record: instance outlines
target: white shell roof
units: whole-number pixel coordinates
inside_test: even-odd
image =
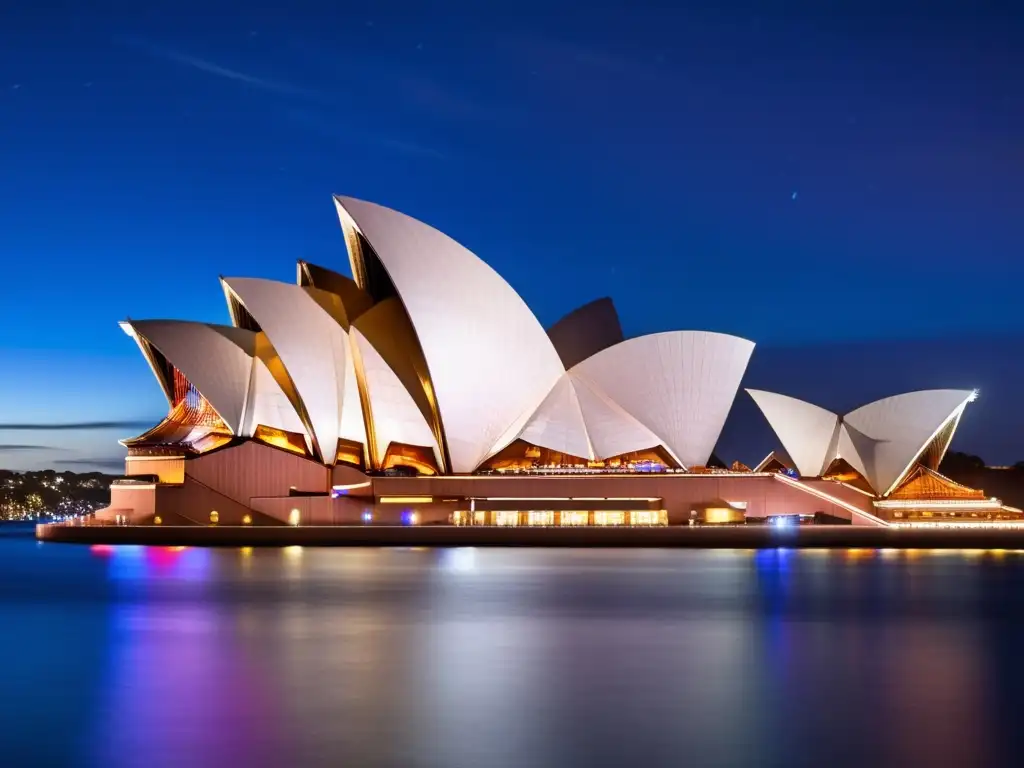
[[[350,337],[359,354],[369,399],[375,436],[377,457],[382,461],[391,442],[431,447],[440,466],[440,453],[432,431],[412,398],[395,373],[374,347],[357,328],[352,328]]]
[[[339,433],[341,438],[366,445],[366,431],[362,411],[362,407],[354,365],[354,356],[348,348],[345,361],[341,420]],[[351,345],[351,331],[348,338]]]
[[[659,438],[660,442],[683,467],[705,465],[710,457],[733,402],[754,347],[754,342],[730,335],[701,331],[676,331],[633,338],[599,352],[573,368],[572,373],[619,406]]]
[[[378,256],[400,296],[415,330],[428,366],[454,472],[471,472],[499,446],[503,436],[517,433],[565,371],[545,331],[524,302],[500,275],[467,249],[439,231],[411,217],[376,204],[338,196],[335,203],[347,211]]]
[[[137,334],[147,341],[180,371],[204,397],[234,434],[242,434],[246,399],[252,365],[253,333],[242,329],[176,320],[125,321],[123,327],[130,335]]]
[[[314,439],[324,463],[334,464],[337,453],[338,440],[341,435],[345,382],[345,370],[348,347],[347,333],[301,286],[257,278],[224,278],[224,282],[266,333],[289,373],[308,416]]]
[[[958,419],[974,395],[973,391],[948,389],[919,391],[885,398],[860,407],[839,419],[835,415],[808,403],[781,395],[748,389],[803,475],[819,476],[834,458],[843,458],[862,475],[879,495],[888,495],[912,467],[927,447],[953,419]],[[948,447],[948,439],[941,451]]]
[[[519,435],[520,438],[532,444],[586,459],[596,458],[588,435],[588,430],[574,384],[567,372],[555,385]]]
[[[835,451],[836,430],[840,421],[839,416],[815,405],[788,396],[759,390],[747,389],[748,394],[753,398],[772,427],[800,474],[809,477],[819,476],[834,457],[828,454]]]
[[[663,444],[663,440],[599,390],[595,384],[589,382],[575,370],[569,373],[582,412],[590,443],[596,459],[605,459],[631,452],[655,447]]]
[[[912,392],[882,399],[856,409],[843,417],[844,425],[849,427],[854,445],[861,443],[858,452],[866,470],[864,474],[878,492],[884,495],[888,494],[947,422],[956,417],[973,397],[973,391],[943,389]],[[872,442],[869,449],[860,435]]]
[[[288,398],[263,361],[256,356],[253,360],[253,374],[251,401],[251,406],[244,432],[245,436],[251,436],[259,425],[308,436],[306,428]]]

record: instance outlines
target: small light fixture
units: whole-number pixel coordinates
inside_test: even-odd
[[[288,519],[288,523],[293,526],[298,526],[300,523],[300,509],[294,508],[290,511]]]
[[[158,515],[154,517],[153,524],[156,525],[161,525],[162,523],[162,518]]]
[[[247,514],[245,514],[242,519],[242,524],[245,525],[250,525],[252,524],[252,520],[251,515]]]
[[[219,513],[215,510],[210,512],[209,519],[211,524],[214,525],[218,524],[219,520]]]

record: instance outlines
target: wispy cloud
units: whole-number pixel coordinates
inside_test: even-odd
[[[138,38],[123,38],[122,42],[134,48],[145,52],[152,56],[220,78],[237,82],[265,91],[288,96],[315,99],[321,99],[323,95],[314,90],[281,80],[263,77],[224,66],[214,61]]]
[[[652,58],[625,55],[565,40],[534,36],[509,37],[499,42],[499,46],[517,58],[528,61],[534,70],[542,70],[546,73],[575,77],[581,73],[588,73],[594,76],[609,76],[635,80],[648,80],[663,77],[665,73],[659,55]]]
[[[0,431],[60,431],[93,430],[136,429],[147,429],[153,426],[153,420],[135,420],[131,421],[108,421],[86,422],[40,423],[0,423]]]
[[[58,467],[89,467],[119,473],[123,472],[125,464],[124,458],[110,457],[99,457],[95,458],[87,458],[54,461],[54,465]]]
[[[19,444],[0,444],[0,451],[9,452],[48,450],[60,450],[54,446]]]
[[[376,134],[360,129],[354,129],[347,120],[341,117],[332,117],[323,110],[296,109],[288,111],[287,118],[325,137],[363,145],[375,146],[404,155],[435,160],[446,160],[451,157],[447,152],[414,140]]]
[[[315,66],[317,72],[336,79],[345,95],[345,104],[386,104],[389,111],[403,110],[445,121],[473,123],[507,121],[518,117],[517,110],[506,104],[496,102],[492,91],[471,88],[472,78],[463,78],[461,85],[457,76],[432,74],[428,63],[421,59],[414,61],[376,51],[350,49],[340,50],[332,46],[324,46],[305,40],[293,46],[295,54]]]

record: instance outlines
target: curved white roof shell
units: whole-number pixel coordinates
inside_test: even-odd
[[[139,335],[156,349],[187,378],[211,405],[233,434],[243,434],[243,420],[251,370],[255,334],[244,329],[193,322],[173,320],[144,320],[140,321],[127,321],[121,325],[129,335]]]
[[[834,457],[840,417],[820,407],[792,397],[760,390],[747,389],[748,394],[753,398],[772,427],[800,474],[809,477],[820,476]]]
[[[335,202],[354,222],[375,251],[399,295],[415,330],[427,363],[451,460],[453,472],[471,472],[496,449],[505,435],[514,436],[565,371],[545,331],[517,293],[492,268],[454,240],[416,219],[376,204],[338,196]]]
[[[558,381],[530,419],[520,434],[520,438],[532,444],[578,457],[589,459],[596,458],[588,433],[587,426],[573,382],[567,372]]]
[[[367,439],[357,379],[354,364],[354,357],[349,346],[345,359],[341,418],[339,434],[341,438],[358,443],[365,444]],[[351,331],[348,338],[351,345]]]
[[[857,470],[880,496],[889,495],[933,442],[941,442],[935,453],[937,462],[949,445],[954,429],[966,406],[974,397],[974,391],[945,389],[920,391],[893,396],[870,403],[840,417],[816,406],[790,397],[757,390],[749,390],[803,476],[819,476],[835,458],[842,458]]]
[[[411,396],[396,374],[357,327],[351,330],[351,340],[360,359],[368,398],[374,433],[376,456],[382,461],[389,445],[394,442],[429,447],[434,451],[438,466],[442,466],[440,450],[431,429]]]
[[[754,342],[730,335],[700,331],[680,331],[654,334],[630,339],[600,352],[574,367],[571,373],[624,410],[659,438],[660,442],[683,467],[705,465],[710,457],[733,402],[754,347]]]
[[[663,440],[607,396],[572,370],[569,374],[583,416],[591,446],[597,459],[605,459],[635,451],[649,449],[663,444]]]
[[[306,413],[315,443],[325,464],[334,464],[337,454],[338,440],[341,435],[348,340],[346,331],[300,286],[276,281],[252,278],[224,278],[224,283],[259,324],[278,353],[294,384]]]
[[[259,425],[271,428],[303,435],[310,440],[306,427],[287,396],[262,359],[256,356],[253,360],[252,377],[248,413],[243,432],[244,436],[251,436]]]
[[[974,391],[943,389],[912,392],[882,399],[856,409],[843,417],[850,444],[855,448],[864,466],[863,474],[880,494],[887,495],[918,459],[927,446],[943,429],[950,420],[957,418],[974,395]]]

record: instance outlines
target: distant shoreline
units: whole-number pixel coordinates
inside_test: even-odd
[[[903,529],[854,526],[810,526],[788,529],[760,526],[710,527],[661,527],[555,528],[460,526],[263,526],[86,526],[43,524],[36,526],[36,535],[41,541],[86,544],[124,544],[166,546],[224,546],[451,547],[682,548],[766,549],[771,548],[991,549],[1024,550],[1024,529]]]

